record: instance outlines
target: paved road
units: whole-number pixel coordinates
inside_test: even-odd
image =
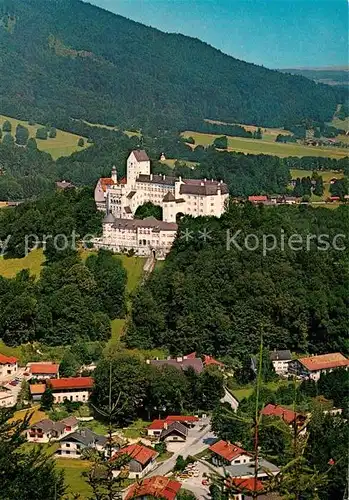
[[[215,438],[215,436],[210,428],[210,419],[205,419],[200,422],[201,425],[206,425],[201,430],[199,425],[190,431],[187,440],[180,449],[173,454],[171,458],[162,463],[155,469],[148,474],[148,478],[155,475],[165,475],[171,471],[174,467],[178,456],[181,455],[185,458],[189,455],[195,455],[208,448]]]

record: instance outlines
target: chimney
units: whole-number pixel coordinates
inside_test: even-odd
[[[168,424],[165,420],[163,428],[166,430],[168,428]]]
[[[204,182],[207,182],[207,178],[204,178]]]
[[[153,179],[153,175],[151,172],[150,177],[151,182]]]
[[[117,182],[117,171],[115,166],[113,166],[111,176],[112,180],[114,183],[115,185]]]
[[[179,176],[179,182],[182,182],[182,178],[183,177]]]
[[[204,186],[204,182],[201,181],[200,185],[203,186]]]
[[[183,357],[181,356],[180,356],[176,358],[177,363],[178,362],[182,362],[183,361]]]
[[[164,173],[162,177],[163,177],[163,179],[164,181],[166,177]]]

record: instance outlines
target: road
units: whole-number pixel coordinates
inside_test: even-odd
[[[171,458],[162,463],[155,469],[146,476],[149,477],[156,475],[165,475],[171,471],[174,467],[178,456],[181,455],[185,458],[189,455],[195,455],[201,452],[210,446],[210,445],[216,438],[210,427],[210,419],[203,420],[190,431],[187,440],[171,457]],[[199,427],[204,426],[203,429]]]

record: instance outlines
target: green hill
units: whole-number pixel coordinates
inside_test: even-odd
[[[167,34],[77,0],[0,0],[0,78],[1,113],[23,119],[33,118],[37,123],[51,123],[58,127],[67,126],[69,118],[79,118],[94,123],[117,125],[125,129],[139,128],[156,130],[160,127],[178,129],[194,128],[196,123],[206,118],[223,120],[228,122],[258,124],[264,126],[282,126],[286,123],[298,122],[304,117],[322,121],[330,121],[339,101],[338,90],[325,85],[316,84],[301,76],[288,75],[233,58],[197,39],[177,34]]]

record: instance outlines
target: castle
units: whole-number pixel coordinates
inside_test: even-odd
[[[176,236],[177,228],[176,220],[178,216],[186,214],[194,216],[213,216],[220,217],[225,209],[225,203],[229,196],[227,185],[221,181],[202,179],[185,179],[164,175],[156,175],[151,173],[150,160],[145,150],[133,150],[127,160],[127,177],[118,180],[115,166],[110,178],[99,178],[95,190],[95,201],[98,209],[103,211],[107,214],[103,221],[103,237],[95,240],[96,247],[109,248],[116,252],[122,252],[132,250],[138,255],[149,255],[152,251],[156,258],[161,259],[168,253]],[[152,217],[142,220],[134,219],[134,215],[138,207],[146,202],[151,202],[155,205],[161,206],[163,211],[163,220],[159,221]]]

